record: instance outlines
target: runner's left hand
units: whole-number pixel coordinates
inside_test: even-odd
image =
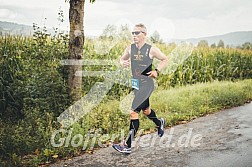
[[[157,71],[151,71],[147,73],[148,75],[148,77],[157,78],[158,74],[157,75]]]

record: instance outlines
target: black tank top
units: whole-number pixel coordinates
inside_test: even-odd
[[[151,45],[145,43],[140,49],[140,51],[136,46],[136,44],[131,44],[131,66],[133,78],[138,79],[142,82],[141,83],[145,82],[148,80],[149,80],[147,76],[148,76],[148,72],[152,71],[152,65],[153,59],[151,59],[149,55],[151,47]]]

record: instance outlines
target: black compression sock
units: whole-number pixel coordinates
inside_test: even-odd
[[[131,135],[129,132],[130,137],[129,135],[128,138],[126,142],[127,146],[130,147],[131,147],[131,145],[133,138],[137,132],[137,131],[139,127],[139,119],[134,119],[136,120],[130,120],[130,129]]]
[[[160,126],[161,124],[161,123],[159,119],[158,120],[155,113],[151,108],[151,113],[148,115],[146,116],[153,121],[156,125],[156,126]]]

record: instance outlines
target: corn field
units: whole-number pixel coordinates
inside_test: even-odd
[[[60,61],[68,58],[68,37],[61,35],[56,37],[52,37],[42,32],[36,32],[32,38],[17,36],[10,36],[0,37],[0,84],[1,96],[0,100],[1,108],[1,113],[5,112],[7,108],[11,108],[11,111],[15,111],[21,115],[20,111],[23,106],[25,100],[33,99],[33,104],[36,97],[43,98],[45,102],[49,100],[48,93],[51,92],[52,94],[50,101],[53,102],[52,109],[59,110],[55,108],[62,108],[61,104],[63,100],[68,101],[67,92],[67,67],[60,64]],[[216,80],[232,80],[252,78],[252,51],[248,50],[215,48],[217,49],[207,48],[194,48],[191,55],[181,64],[179,64],[174,72],[161,75],[158,79],[158,85],[166,89],[172,86],[192,84],[200,82],[210,82]],[[84,50],[84,59],[96,59],[117,60],[123,52],[125,47],[131,43],[125,40],[125,41],[114,43],[110,40],[102,43],[112,47],[102,54],[97,54],[97,41],[86,39]],[[83,87],[84,93],[88,92],[95,82],[104,80],[99,76],[95,77],[85,76],[83,79]],[[116,84],[109,93],[110,97],[118,97],[131,89],[124,86]],[[104,70],[115,70],[114,66],[84,66],[83,70],[95,71]],[[158,46],[169,58],[170,54],[177,45],[171,45],[159,44]]]
[[[220,48],[216,49],[208,48],[195,48],[192,53],[184,63],[179,66],[175,72],[169,75],[165,75],[160,78],[160,85],[162,85],[166,88],[170,86],[181,85],[194,84],[198,82],[210,82],[216,80],[231,80],[251,78],[252,76],[252,52],[243,50],[233,49],[226,49]]]
[[[55,75],[59,75],[65,82],[67,77],[67,72],[66,67],[61,66],[60,61],[68,58],[68,44],[67,37],[63,38],[53,38],[41,33],[36,33],[33,38],[8,36],[6,37],[0,37],[0,60],[1,80],[0,84],[2,91],[6,91],[5,83],[12,83],[21,81],[25,83],[40,72],[49,73],[47,75],[55,71]],[[231,80],[251,78],[252,76],[252,52],[248,50],[215,48],[217,49],[207,48],[194,48],[192,53],[182,64],[178,66],[174,72],[162,75],[158,79],[158,85],[168,88],[171,86],[193,84],[199,82],[207,82],[215,80]],[[117,60],[123,52],[125,47],[130,44],[126,41],[116,43],[114,47],[110,49],[107,53],[97,54],[95,47],[95,41],[87,39],[84,48],[84,59],[102,59]],[[102,80],[102,77],[83,77],[84,83],[83,87],[86,93],[96,81]],[[157,46],[168,56],[175,46],[161,44]],[[91,67],[82,67],[86,70],[106,70],[106,67],[89,66]],[[115,69],[110,67],[109,66],[108,70]],[[117,94],[119,90],[114,90]],[[109,42],[107,45],[111,45]]]

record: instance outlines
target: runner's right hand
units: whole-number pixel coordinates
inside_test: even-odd
[[[121,62],[121,65],[126,68],[128,68],[130,65],[130,59],[126,60],[122,60]]]

